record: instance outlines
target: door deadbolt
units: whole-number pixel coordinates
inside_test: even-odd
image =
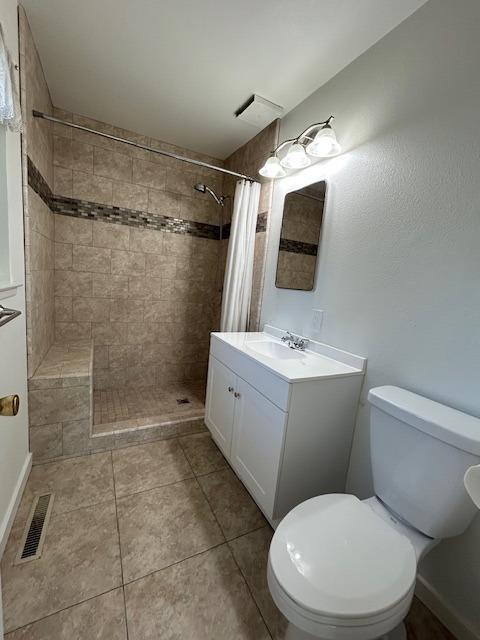
[[[19,405],[20,403],[19,396],[16,394],[0,398],[0,416],[16,416],[19,410]]]

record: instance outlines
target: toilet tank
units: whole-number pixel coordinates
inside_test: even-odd
[[[468,495],[463,482],[464,474],[469,467],[480,462],[480,419],[476,418],[400,388],[391,386],[384,386],[370,390],[368,397],[371,406],[370,427],[372,466],[375,494],[396,514],[403,520],[426,535],[435,538],[451,537],[460,534],[466,529],[477,512],[476,507]]]

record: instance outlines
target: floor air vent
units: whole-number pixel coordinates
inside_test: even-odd
[[[176,401],[178,405],[187,404],[191,403],[189,402],[191,401],[187,398],[179,398],[181,399],[177,399]]]
[[[40,558],[53,505],[54,493],[35,496],[22,539],[19,551],[16,560],[16,564],[27,562]]]

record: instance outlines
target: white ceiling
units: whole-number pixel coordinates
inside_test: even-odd
[[[258,132],[253,127],[235,119],[234,112],[254,92],[282,106],[289,111],[422,5],[424,0],[23,0],[55,105],[118,126],[222,158],[227,156]],[[319,120],[330,115],[318,113]]]

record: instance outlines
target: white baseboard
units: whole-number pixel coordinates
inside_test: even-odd
[[[29,452],[26,457],[21,471],[18,478],[17,483],[9,504],[7,511],[3,520],[0,524],[0,560],[2,557],[10,532],[25,486],[28,479],[32,464],[32,454]]]
[[[480,633],[474,631],[470,625],[458,615],[445,600],[446,599],[421,576],[417,576],[416,588],[415,592],[417,596],[436,616],[458,640],[480,640]]]

